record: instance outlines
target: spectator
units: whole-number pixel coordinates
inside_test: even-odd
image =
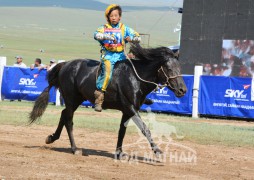
[[[241,66],[240,69],[239,76],[242,77],[248,77],[249,73],[248,75],[248,70],[246,66]]]
[[[210,75],[211,73],[212,68],[210,64],[206,64],[202,67],[204,67],[203,70],[203,75]]]
[[[17,56],[15,57],[16,59],[16,64],[15,62],[13,66],[16,67],[26,68],[27,67],[23,62],[22,63],[23,59],[21,56]]]
[[[40,58],[36,58],[34,64],[31,65],[30,68],[33,69],[35,68],[42,69],[45,67],[41,62],[41,59]]]
[[[21,56],[17,56],[15,57],[16,59],[16,64],[15,62],[13,66],[16,67],[26,68],[27,67],[23,62],[22,63],[23,59]],[[18,99],[18,101],[21,101],[21,99]],[[13,101],[15,100],[11,100],[9,101]]]
[[[231,76],[236,76],[236,77],[241,75],[239,74],[242,66],[243,66],[243,64],[241,60],[237,57],[232,56],[231,60],[232,62],[232,66],[231,64],[232,70],[232,71],[230,75]],[[242,71],[241,74],[243,74]]]
[[[56,59],[52,59],[51,58],[50,63],[47,67],[47,71],[49,71],[57,64],[55,60]]]
[[[222,74],[222,68],[217,65],[219,64],[213,64],[212,68],[211,69],[211,74],[215,76],[221,76]]]
[[[250,67],[247,68],[247,73],[248,73],[250,77],[254,78],[254,56],[252,56],[250,62]]]

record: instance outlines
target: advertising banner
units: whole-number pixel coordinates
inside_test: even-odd
[[[200,95],[199,110],[200,114],[211,115],[228,116],[233,117],[250,118],[254,118],[254,103],[251,99],[251,83],[252,79],[250,78],[233,77],[217,76],[201,76],[200,85]]]
[[[22,100],[35,101],[36,99],[48,85],[46,78],[47,71],[46,70],[32,69],[28,68],[10,67],[5,66],[4,71],[2,83],[2,92],[1,92],[4,99],[8,99],[15,100],[17,99]],[[53,99],[54,95],[54,89],[52,89],[51,92],[51,102]]]
[[[207,115],[236,117],[247,118],[254,118],[254,103],[251,99],[252,83],[252,78],[217,76],[201,76],[200,82],[199,109],[199,114]],[[1,94],[4,99],[16,100],[20,99],[21,100],[35,101],[42,92],[48,85],[46,78],[47,72],[46,70],[42,70],[26,68],[10,67],[5,66],[2,81],[2,89]],[[151,106],[143,105],[140,109],[146,111],[147,107],[150,107],[152,111],[157,112],[175,113],[184,114],[192,114],[192,102],[193,76],[185,76],[183,78],[187,87],[187,92],[184,97],[178,98],[176,97],[173,92],[166,87],[160,89],[156,92],[152,92],[146,97],[155,101]],[[55,102],[56,98],[56,91],[54,87],[50,91],[50,95],[49,102]],[[88,101],[82,103],[83,106],[94,106]]]
[[[185,75],[187,76],[183,76],[187,89],[187,93],[182,97],[181,98],[177,98],[171,90],[166,87],[163,88],[158,90],[157,92],[153,92],[148,95],[147,98],[151,99],[155,102],[153,104],[148,106],[146,105],[142,105],[141,110],[146,110],[147,107],[150,107],[152,111],[163,112],[175,113],[186,114],[191,114],[192,112],[192,98],[193,80],[194,80],[193,76],[189,76]]]

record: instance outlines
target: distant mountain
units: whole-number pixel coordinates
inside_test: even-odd
[[[104,11],[106,6],[110,3],[107,4],[103,2],[94,0],[45,0],[0,0],[0,7],[6,6],[11,7],[54,7],[73,8],[84,9],[93,10]],[[170,7],[168,6],[149,6],[145,2],[143,6],[140,6],[140,2],[138,6],[136,6],[133,4],[124,5],[123,7],[125,11],[140,10],[153,10],[166,11],[170,9]],[[172,10],[176,10],[174,6]]]
[[[21,7],[55,7],[74,8],[84,9],[99,10],[104,10],[107,5],[107,4],[100,2],[92,0],[50,0],[0,0],[0,6],[4,6]]]
[[[124,6],[138,6],[161,7],[183,7],[183,0],[106,0],[108,1],[102,0],[96,0],[103,3],[105,2],[109,4],[120,4]]]

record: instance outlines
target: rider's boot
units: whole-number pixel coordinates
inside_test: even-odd
[[[95,90],[94,94],[95,98],[95,111],[101,112],[102,110],[102,104],[104,100],[104,92],[103,91]]]

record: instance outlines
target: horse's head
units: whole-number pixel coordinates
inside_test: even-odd
[[[155,77],[157,73],[157,82],[161,84],[166,84],[168,88],[172,90],[178,98],[185,94],[187,89],[185,84],[181,75],[180,66],[180,64],[176,58],[174,53],[170,49],[166,47],[150,48],[143,48],[138,44],[132,44],[131,47],[131,51],[135,56],[138,60],[143,60],[141,64],[143,65],[147,64],[149,66],[146,66],[146,70],[151,73],[153,70]]]
[[[172,90],[178,98],[184,96],[187,90],[186,86],[181,74],[181,70],[179,61],[174,57],[173,57],[171,53],[167,55],[165,52],[164,56],[166,59],[164,63],[161,66],[158,71],[158,78],[160,83],[162,84],[166,84],[168,88]]]

